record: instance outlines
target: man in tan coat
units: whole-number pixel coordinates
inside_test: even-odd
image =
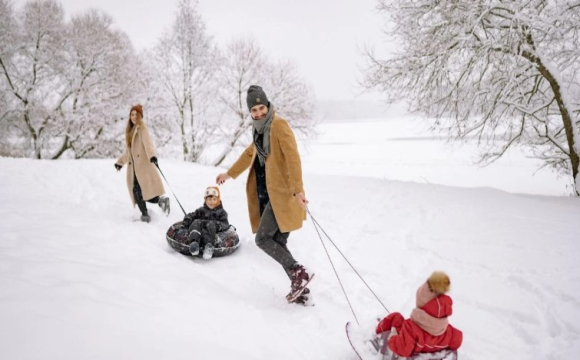
[[[287,247],[287,240],[291,231],[299,229],[306,218],[305,208],[308,203],[303,189],[301,163],[294,134],[286,121],[275,114],[274,107],[268,100],[261,87],[252,84],[247,91],[247,104],[253,120],[253,141],[226,173],[219,174],[215,180],[220,185],[230,178],[236,178],[250,166],[247,184],[247,195],[249,215],[253,233],[256,233],[256,244],[283,267],[291,281],[291,290],[287,297],[288,302],[306,303],[309,290],[305,286],[311,279],[303,266],[296,261]]]

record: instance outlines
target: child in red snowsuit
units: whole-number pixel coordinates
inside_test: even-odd
[[[410,319],[405,320],[399,312],[391,313],[380,322],[376,329],[377,336],[386,331],[391,331],[388,340],[388,347],[395,354],[402,357],[407,357],[417,353],[430,353],[446,349],[457,350],[462,344],[462,332],[448,324],[448,318],[452,313],[452,299],[444,294],[449,290],[450,282],[449,278],[445,273],[436,271],[431,275],[427,281],[418,288],[416,295],[416,308],[412,311]]]

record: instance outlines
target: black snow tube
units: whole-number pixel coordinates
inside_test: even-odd
[[[240,244],[238,235],[234,226],[230,225],[228,229],[217,233],[219,240],[214,249],[213,257],[221,257],[229,255],[236,251]],[[170,226],[166,234],[166,239],[170,247],[184,255],[189,255],[188,229],[181,227],[182,220]],[[202,256],[201,250],[199,256]]]

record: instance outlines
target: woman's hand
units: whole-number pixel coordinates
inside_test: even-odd
[[[117,171],[119,172],[121,170],[122,166],[116,163],[114,165]]]

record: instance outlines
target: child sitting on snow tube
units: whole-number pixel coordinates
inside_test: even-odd
[[[434,357],[430,359],[457,359],[456,350],[462,345],[462,332],[448,324],[448,318],[452,313],[452,299],[447,295],[450,285],[450,278],[443,272],[435,271],[418,289],[416,295],[416,308],[412,311],[410,319],[406,319],[398,312],[392,313],[379,322],[376,328],[377,339],[383,355],[387,352],[387,347],[394,355],[405,358],[422,353],[433,353]],[[446,354],[434,354],[442,351]]]
[[[219,188],[211,186],[205,190],[204,199],[204,205],[193,212],[186,215],[183,220],[171,226],[167,232],[166,238],[170,246],[177,251],[183,254],[195,256],[202,255],[203,259],[208,260],[215,256],[216,257],[228,255],[235,251],[239,245],[239,239],[234,227],[229,224],[228,219],[228,215],[221,202]]]

